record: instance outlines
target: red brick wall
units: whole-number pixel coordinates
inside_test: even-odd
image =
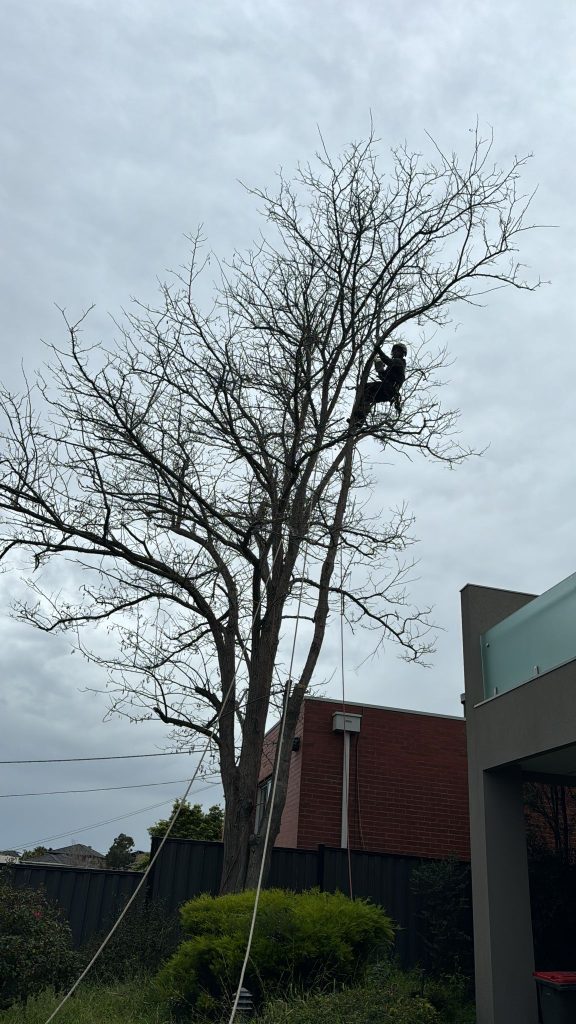
[[[296,848],[298,837],[298,825],[300,794],[301,767],[302,763],[301,751],[292,752],[286,801],[281,821],[281,826],[275,845],[290,848]],[[277,725],[268,732],[265,738],[259,780],[262,781],[272,774],[274,765],[274,757],[279,725]],[[296,737],[302,735],[302,714],[295,732]]]
[[[443,857],[451,854],[469,859],[469,838],[465,720],[347,704],[347,710],[362,715],[360,735],[351,735],[349,823],[351,848],[428,857]],[[297,847],[314,848],[321,844],[339,846],[341,835],[341,811],[343,735],[332,732],[332,714],[342,708],[338,702],[312,699],[305,701],[303,739],[300,752],[293,755],[293,770],[297,771],[297,758],[302,759],[296,788],[296,777],[288,819],[291,835],[295,814],[295,795],[299,791]]]
[[[340,847],[341,835],[342,761],[343,736],[332,733],[332,714],[342,707],[330,702],[310,699],[304,702],[304,718],[301,754],[300,810],[299,814],[297,847],[314,848],[321,844]],[[353,748],[355,740],[351,740],[351,765],[354,761]],[[355,784],[351,778],[351,792]]]

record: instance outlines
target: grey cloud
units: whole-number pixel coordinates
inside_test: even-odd
[[[0,74],[3,113],[0,128],[0,218],[3,273],[0,282],[2,376],[14,384],[22,357],[30,370],[45,356],[39,339],[57,340],[63,335],[54,301],[77,313],[96,300],[89,336],[113,336],[107,309],[116,315],[132,296],[153,298],[156,277],[185,257],[184,233],[203,221],[209,244],[221,257],[249,244],[259,228],[254,205],[236,182],[271,184],[276,169],[310,157],[318,143],[317,124],[332,151],[367,132],[371,109],[385,164],[388,146],[403,142],[431,153],[425,129],[449,150],[465,148],[474,119],[495,130],[495,156],[507,163],[514,154],[534,150],[536,156],[523,179],[528,192],[540,181],[534,219],[559,227],[525,237],[520,258],[552,285],[532,295],[504,292],[485,297],[486,309],[462,306],[456,313],[460,328],[440,334],[457,360],[447,375],[446,403],[461,406],[463,438],[487,454],[450,473],[421,461],[388,463],[375,451],[375,508],[407,500],[417,517],[413,597],[418,604],[433,604],[441,631],[433,667],[425,672],[396,660],[393,645],[386,645],[384,658],[364,664],[368,642],[359,634],[345,637],[346,687],[350,699],[459,714],[461,682],[459,588],[469,581],[539,592],[574,570],[574,310],[573,190],[576,9],[566,2],[551,15],[538,1],[465,5],[453,1],[379,4],[364,0],[346,4],[243,0],[207,5],[57,0],[49,6],[6,2],[3,11]],[[8,620],[7,605],[13,583],[4,577],[0,593],[5,614],[0,627],[0,726],[4,756],[140,751],[163,747],[167,738],[157,722],[136,727],[119,720],[103,723],[106,700],[79,691],[86,682],[102,680],[61,638],[41,636]],[[3,847],[154,803],[158,789],[103,795],[0,802]],[[2,770],[2,788],[90,780],[179,778],[160,758],[132,768]],[[145,827],[160,811],[79,838],[102,850],[121,829],[146,841]],[[339,637],[331,633],[319,671],[330,696],[338,696]]]

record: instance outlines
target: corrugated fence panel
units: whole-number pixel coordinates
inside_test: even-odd
[[[396,941],[396,952],[401,963],[407,967],[423,960],[424,949],[418,934],[418,915],[420,908],[419,898],[411,891],[411,876],[414,869],[422,862],[418,859],[391,855],[384,857],[365,853],[358,855],[363,861],[357,872],[355,888],[356,895],[366,896],[383,907],[389,915],[399,926]]]
[[[318,855],[316,851],[284,848],[275,848],[272,853],[271,866],[268,887],[284,888],[299,892],[319,885],[318,870]]]
[[[218,893],[222,868],[222,844],[181,839],[167,839],[149,877],[149,892],[151,900],[160,900],[167,912],[171,912],[187,900],[199,894],[208,892],[214,894]],[[155,836],[152,840],[151,854],[155,854],[161,840]]]
[[[60,906],[71,927],[74,945],[78,947],[113,921],[134,891],[142,876],[141,872],[118,871],[58,866],[15,864],[10,867],[10,873],[16,885],[44,888],[49,898]]]
[[[419,900],[411,891],[411,872],[422,862],[418,858],[404,857],[396,855],[353,851],[350,856],[350,870],[347,850],[320,848],[319,855],[323,855],[323,888],[327,891],[341,891],[349,895],[351,873],[353,896],[365,898],[381,906],[399,926],[396,941],[396,953],[403,966],[411,966],[422,961],[424,953],[423,946],[418,934],[417,919],[420,907]]]
[[[353,894],[382,906],[399,927],[396,943],[396,954],[403,966],[411,966],[423,960],[424,950],[418,934],[417,921],[420,900],[411,892],[411,872],[422,862],[417,858],[353,851],[350,856]],[[161,900],[168,911],[172,911],[189,899],[204,892],[218,893],[222,860],[222,844],[168,838],[155,865],[150,883],[150,898]],[[335,848],[321,847],[317,850],[274,848],[268,886],[300,891],[317,886],[324,891],[349,893],[348,851]],[[152,852],[156,850],[160,840],[153,839]]]
[[[79,946],[112,923],[141,879],[141,872],[114,871],[53,866],[14,865],[11,869],[17,885],[43,886],[49,896],[59,904],[70,922],[75,945]],[[366,898],[383,907],[400,928],[395,950],[403,966],[412,966],[424,960],[424,950],[418,932],[417,920],[421,901],[411,891],[411,873],[422,861],[412,857],[354,851],[350,855],[353,892],[355,896]],[[204,892],[218,894],[222,868],[222,843],[168,838],[151,872],[140,898],[162,903],[164,911],[171,913],[187,900]],[[317,886],[323,890],[349,892],[349,871],[347,850],[321,847],[317,850],[276,848],[273,852],[269,886],[300,891]],[[152,854],[157,850],[160,839],[152,840]]]

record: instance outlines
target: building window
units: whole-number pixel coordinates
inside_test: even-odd
[[[272,785],[272,777],[270,776],[258,785],[256,801],[255,834],[259,834],[262,825],[264,821]]]

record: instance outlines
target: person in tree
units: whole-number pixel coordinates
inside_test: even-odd
[[[403,342],[397,342],[392,345],[391,355],[387,356],[378,345],[378,355],[375,360],[375,368],[380,381],[370,381],[366,384],[357,409],[352,418],[351,423],[356,426],[364,423],[367,414],[374,404],[387,402],[395,405],[399,412],[399,399],[400,391],[405,380],[407,347]]]

